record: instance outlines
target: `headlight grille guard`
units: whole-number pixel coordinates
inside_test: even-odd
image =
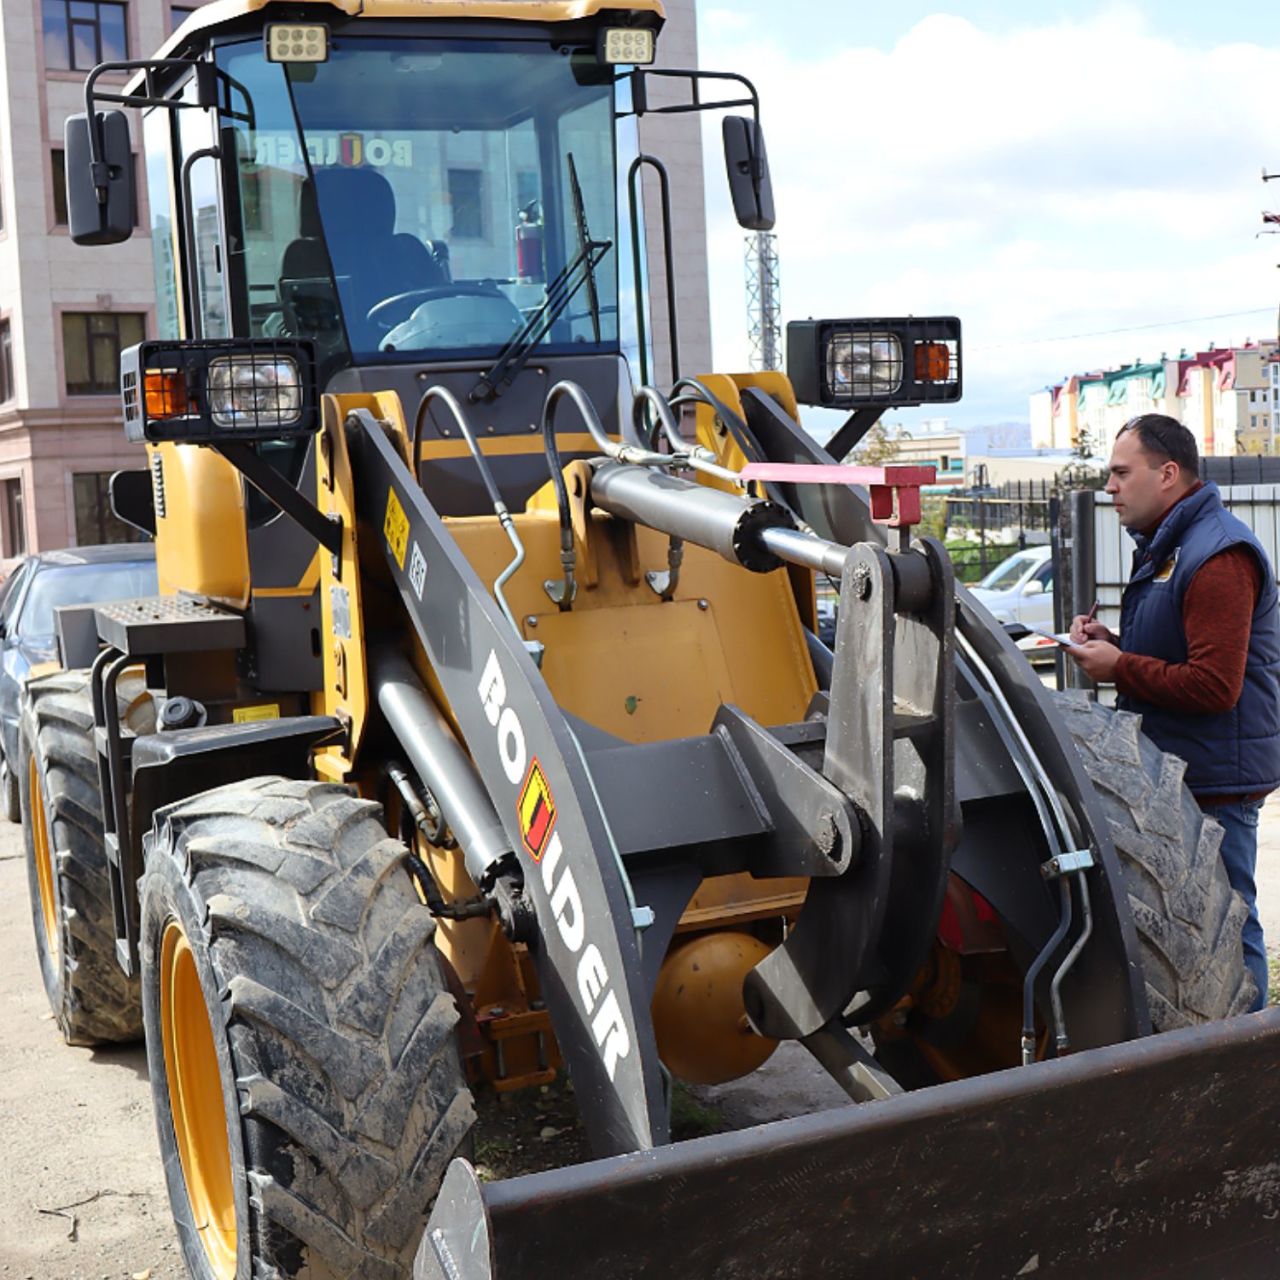
[[[900,407],[957,401],[962,393],[961,324],[956,316],[832,319],[794,321],[787,325],[787,368],[798,402],[814,406],[851,409]],[[852,361],[851,376],[838,376],[828,364],[828,354],[868,348],[866,362]]]
[[[156,443],[166,441],[205,444],[289,439],[313,435],[319,426],[318,395],[314,343],[297,339],[208,339],[188,341],[148,340],[121,353],[121,394],[126,439],[136,442]]]

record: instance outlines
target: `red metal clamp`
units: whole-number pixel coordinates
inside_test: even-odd
[[[794,464],[753,462],[746,465],[740,474],[743,481],[767,481],[792,484],[856,484],[865,486],[869,490],[872,520],[893,527],[909,527],[921,521],[921,486],[936,482],[936,468],[932,466],[900,465],[875,466],[848,466],[841,464]]]

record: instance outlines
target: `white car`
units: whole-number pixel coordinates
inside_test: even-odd
[[[1017,552],[997,566],[979,583],[969,590],[991,613],[998,623],[1020,623],[1043,632],[1052,632],[1054,622],[1053,570],[1051,546],[1041,545]],[[1052,659],[1054,641],[1033,633],[1018,640],[1018,647],[1029,654]]]

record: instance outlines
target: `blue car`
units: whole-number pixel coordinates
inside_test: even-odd
[[[57,606],[93,603],[155,595],[158,588],[153,544],[110,544],[36,553],[24,559],[5,583],[0,608],[0,808],[10,822],[20,821],[16,767],[19,751],[20,694],[25,679],[32,666],[57,659],[54,611]]]

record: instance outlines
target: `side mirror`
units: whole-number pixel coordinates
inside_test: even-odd
[[[99,163],[93,163],[89,116],[83,113],[70,116],[65,123],[65,162],[68,221],[71,238],[76,244],[97,245],[118,243],[131,238],[136,220],[134,192],[133,160],[127,118],[122,110],[94,113],[100,141]]]
[[[755,121],[746,117],[726,116],[722,128],[726,166],[731,196],[737,221],[746,230],[767,231],[773,228],[776,219],[763,132]]]
[[[1027,595],[1035,595],[1044,593],[1044,584],[1037,579],[1032,579],[1025,584],[1022,590],[1022,594]]]

